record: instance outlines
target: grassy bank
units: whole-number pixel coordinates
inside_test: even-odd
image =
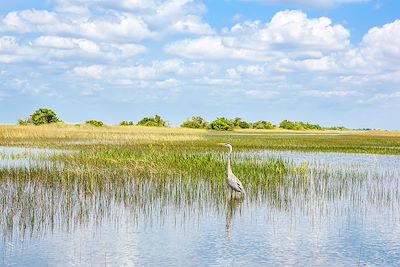
[[[165,128],[130,126],[113,126],[101,127],[62,125],[48,125],[46,126],[0,126],[0,145],[13,146],[45,147],[71,149],[89,150],[95,147],[129,147],[134,150],[155,149],[196,152],[201,151],[226,151],[221,147],[215,144],[229,142],[233,144],[236,151],[243,150],[260,150],[264,149],[296,151],[331,152],[360,153],[387,154],[400,155],[400,132],[370,131],[366,132],[358,131],[305,131],[271,130],[239,130],[231,132],[223,132],[177,128]]]

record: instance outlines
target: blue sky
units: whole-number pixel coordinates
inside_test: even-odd
[[[393,130],[400,129],[398,117],[400,111],[400,2],[380,0],[192,0],[41,0],[0,1],[0,123],[13,123],[28,116],[37,108],[46,107],[54,109],[62,120],[73,123],[97,118],[109,124],[116,124],[123,120],[137,121],[145,116],[159,114],[175,125],[194,115],[201,115],[210,121],[218,117],[241,117],[248,121],[268,120],[276,124],[285,119],[318,123],[324,126],[342,125],[352,128],[376,128]]]

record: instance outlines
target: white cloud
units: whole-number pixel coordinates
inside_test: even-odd
[[[5,63],[24,62],[29,61],[36,57],[36,53],[32,48],[28,46],[20,45],[15,37],[11,36],[3,36],[1,37],[0,38],[0,62]]]
[[[291,71],[312,72],[334,71],[339,68],[338,67],[334,59],[330,57],[326,56],[321,58],[313,59],[297,60],[283,59],[277,62],[276,67],[277,65],[277,69],[284,71],[291,72]]]
[[[246,90],[244,94],[248,97],[252,98],[261,99],[269,99],[273,98],[278,95],[278,92],[274,91],[256,90]]]
[[[284,11],[276,13],[270,22],[264,25],[257,21],[237,24],[229,30],[225,30],[221,35],[215,36],[209,36],[192,39],[187,39],[171,43],[164,48],[166,52],[188,58],[194,58],[217,59],[225,58],[251,60],[260,61],[273,60],[277,57],[287,56],[294,59],[307,57],[312,58],[322,58],[326,54],[331,52],[345,50],[349,45],[349,40],[350,32],[340,25],[332,25],[331,19],[324,17],[310,19],[302,11]],[[314,62],[310,61],[307,63],[310,67]]]
[[[4,36],[0,37],[0,52],[10,51],[14,51],[18,46],[17,41],[16,43],[16,38],[11,36]]]
[[[104,68],[105,70],[104,66],[96,65],[91,65],[93,66],[81,67],[75,67],[73,70],[74,73],[79,76],[85,76],[90,77],[94,79],[101,79],[103,76]]]
[[[212,34],[213,30],[209,24],[203,22],[201,18],[199,16],[195,16],[189,15],[190,16],[186,16],[180,20],[174,22],[168,29],[168,30],[172,32],[183,33],[190,33],[202,35],[208,34]]]
[[[364,36],[360,44],[348,50],[337,56],[336,62],[339,67],[345,75],[344,79],[353,83],[365,84],[373,82],[399,82],[398,76],[399,72],[398,63],[400,59],[400,49],[396,43],[400,43],[400,20],[396,20],[396,21],[386,24],[381,27],[375,27],[369,30]]]
[[[117,42],[121,40],[125,42],[132,41],[136,42],[146,39],[152,39],[167,34],[183,33],[188,34],[208,34],[214,32],[209,24],[204,21],[200,15],[205,11],[205,6],[192,0],[144,1],[127,0],[118,2],[106,0],[89,1],[83,0],[63,0],[57,2],[53,11],[41,10],[25,10],[10,12],[0,19],[0,32],[27,33],[33,33],[45,35],[54,35],[68,37],[92,39],[110,42]]]
[[[306,96],[319,97],[327,98],[336,97],[344,97],[355,96],[359,96],[362,95],[358,92],[353,90],[348,91],[340,90],[323,91],[321,90],[308,90],[306,91],[302,91],[301,94]]]
[[[336,6],[343,4],[356,3],[367,2],[370,0],[254,0],[262,3],[269,4],[281,4],[279,5],[286,4],[300,6],[313,7],[324,8],[328,8]]]
[[[400,42],[400,19],[393,22],[386,24],[381,27],[375,27],[369,30],[367,34],[363,38],[360,50],[364,57],[371,60],[371,62],[375,61],[388,63],[392,63],[395,68],[398,69],[398,63],[400,59],[400,46],[398,45]]]
[[[99,53],[100,51],[100,47],[94,42],[84,39],[79,39],[67,38],[55,36],[41,36],[33,41],[34,46],[43,47],[63,49],[80,49],[85,52],[90,53]]]
[[[394,91],[396,92],[385,93],[381,93],[375,94],[370,97],[365,99],[361,99],[357,101],[357,103],[364,104],[376,102],[389,101],[387,100],[399,99],[400,97],[400,91]]]
[[[127,59],[134,57],[147,51],[146,47],[136,44],[122,44],[94,42],[86,39],[82,39],[53,36],[40,36],[28,43],[19,43],[16,37],[10,36],[0,37],[0,62],[7,63],[11,63],[33,61],[46,63],[50,61],[65,60],[79,61],[83,59],[98,61],[101,60],[109,60],[114,61],[122,58]]]
[[[181,83],[179,79],[184,79],[196,77],[200,74],[205,72],[205,67],[204,63],[199,63],[195,62],[191,63],[186,63],[181,60],[167,60],[163,61],[155,61],[147,65],[123,66],[95,65],[83,66],[75,67],[70,74],[79,76],[85,79],[90,78],[90,79],[101,80],[107,83],[117,83],[121,85],[131,85],[142,81],[151,82],[157,87],[161,88],[168,85],[172,86],[176,86]]]
[[[263,60],[263,58],[257,56],[257,52],[252,50],[246,49],[236,48],[230,47],[225,43],[223,38],[212,36],[208,36],[195,39],[187,39],[180,41],[175,42],[166,46],[165,46],[164,50],[168,53],[179,56],[192,59],[227,59],[232,58],[232,59],[255,60]]]

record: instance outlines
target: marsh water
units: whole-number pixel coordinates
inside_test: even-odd
[[[221,192],[214,192],[212,185],[198,180],[188,180],[183,177],[159,180],[154,178],[149,179],[133,178],[124,183],[123,193],[116,187],[108,185],[88,193],[72,183],[70,187],[62,188],[31,179],[20,180],[5,176],[1,181],[0,193],[1,217],[0,265],[11,266],[225,266],[400,266],[400,157],[357,154],[283,152],[262,151],[237,153],[237,158],[250,156],[260,161],[273,157],[279,157],[307,170],[300,175],[288,175],[284,184],[257,194],[258,188],[249,188],[247,197],[231,196],[228,187]],[[45,158],[37,155],[49,155],[60,151],[0,148],[0,168],[24,168],[23,175],[33,175],[27,168],[41,166]],[[28,161],[25,154],[35,154]]]

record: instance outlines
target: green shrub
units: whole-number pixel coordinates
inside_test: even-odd
[[[167,126],[167,122],[162,119],[159,115],[155,115],[154,117],[146,117],[141,120],[137,123],[137,125],[146,126],[162,127],[166,127]]]
[[[247,122],[242,120],[242,118],[238,117],[237,117],[230,121],[233,123],[233,124],[235,128],[237,128],[246,129],[251,127],[251,124]]]
[[[194,128],[198,129],[202,128],[203,129],[208,127],[208,122],[201,117],[199,116],[193,116],[189,121],[189,119],[181,124],[181,127],[188,128]]]
[[[94,126],[99,127],[105,126],[104,125],[104,123],[102,121],[94,120],[89,120],[84,123],[90,125]]]
[[[28,120],[19,119],[18,121],[18,125],[25,126],[26,126],[30,123],[29,122]]]
[[[122,123],[121,121],[119,125],[124,126],[133,126],[134,125],[133,121],[122,121]]]
[[[233,123],[229,120],[223,117],[219,118],[218,118],[212,122],[209,126],[210,129],[221,131],[230,131],[234,129],[234,127]]]
[[[295,130],[321,130],[322,128],[320,125],[307,123],[303,122],[293,122],[286,120],[285,120],[281,122],[279,127],[284,129]]]
[[[52,123],[61,122],[61,120],[59,119],[54,111],[50,109],[46,109],[43,108],[36,110],[30,117],[27,122],[32,123],[35,125],[40,125]]]
[[[256,129],[274,129],[274,125],[270,122],[266,121],[258,121],[254,123],[253,124],[253,128]]]

